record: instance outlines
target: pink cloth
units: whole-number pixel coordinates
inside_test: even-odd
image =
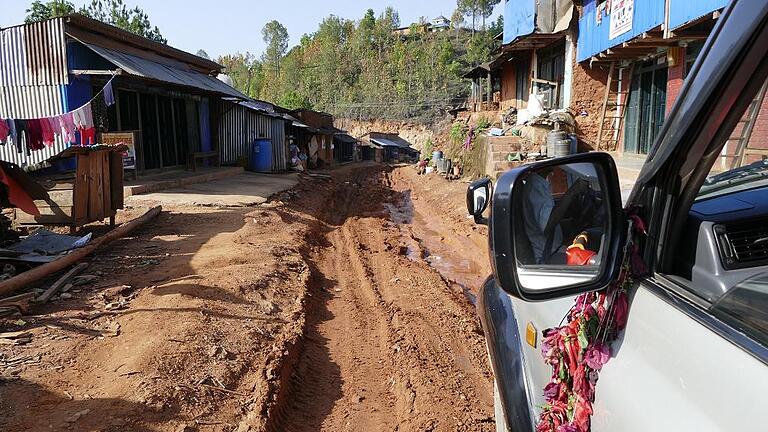
[[[10,130],[8,125],[5,119],[0,118],[0,144],[4,144],[7,140],[10,133]]]
[[[58,117],[60,126],[62,130],[62,136],[67,143],[75,143],[76,141],[75,132],[77,131],[77,127],[74,122],[73,112],[63,114]]]

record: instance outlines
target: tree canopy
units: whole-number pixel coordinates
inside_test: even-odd
[[[158,27],[151,24],[148,14],[138,7],[130,8],[124,4],[123,0],[93,0],[86,6],[76,9],[72,2],[65,0],[54,0],[48,1],[36,0],[31,3],[25,19],[27,23],[39,21],[74,13],[76,12],[89,17],[123,29],[155,41],[166,44],[167,40],[162,35]]]
[[[399,31],[401,24],[398,12],[392,8],[387,8],[377,14],[369,8],[359,20],[354,21],[332,15],[324,18],[313,33],[304,35],[296,46],[287,49],[288,33],[284,26],[274,21],[265,25],[263,35],[267,48],[260,60],[249,54],[235,54],[220,57],[217,61],[227,67],[227,71],[238,89],[249,96],[279,104],[288,108],[310,108],[331,113],[337,116],[362,119],[385,118],[394,119],[429,120],[462,101],[469,94],[469,85],[462,75],[472,67],[487,60],[494,43],[492,31],[478,31],[474,36],[459,24],[454,24],[450,31],[434,31],[425,23],[416,23],[406,31]]]

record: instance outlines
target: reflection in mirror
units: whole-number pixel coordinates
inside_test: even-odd
[[[474,205],[473,210],[473,215],[481,213],[485,208],[486,204],[488,200],[488,190],[482,186],[481,188],[475,189],[473,193],[473,201]]]
[[[596,164],[582,162],[543,167],[526,173],[515,187],[516,198],[514,235],[517,272],[522,289],[531,291],[551,289],[591,281],[598,277],[603,254],[603,237],[608,228],[608,209],[603,197],[603,175]]]

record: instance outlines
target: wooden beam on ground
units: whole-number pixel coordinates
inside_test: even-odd
[[[94,240],[89,244],[73,251],[68,255],[25,272],[4,281],[0,282],[0,295],[4,295],[9,294],[26,287],[50,275],[63,270],[69,267],[88,256],[101,246],[124,236],[158,216],[162,210],[162,206],[158,206],[151,209],[143,215],[110,231],[104,235]]]
[[[42,294],[36,299],[36,303],[45,303],[72,279],[86,268],[88,267],[88,263],[79,263],[74,267],[57,280]]]

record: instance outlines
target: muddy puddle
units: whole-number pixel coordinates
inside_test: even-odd
[[[391,219],[399,227],[402,242],[406,245],[408,258],[415,261],[425,261],[456,289],[461,291],[472,303],[476,303],[476,292],[487,276],[478,261],[487,259],[483,252],[478,252],[476,244],[464,236],[456,235],[449,222],[443,219],[437,214],[425,215],[416,210],[408,194],[398,203],[384,205]]]

